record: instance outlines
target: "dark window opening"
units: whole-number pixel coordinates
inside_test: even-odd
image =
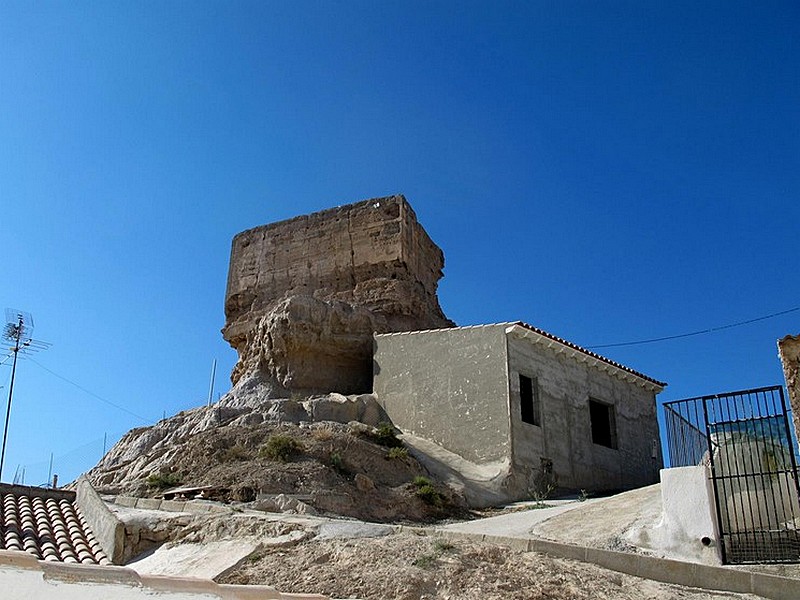
[[[541,426],[540,408],[538,394],[538,387],[533,379],[523,375],[519,375],[520,389],[521,413],[521,418],[523,422],[539,426]]]
[[[592,437],[593,443],[611,448],[617,448],[617,439],[614,406],[590,399],[589,403]]]

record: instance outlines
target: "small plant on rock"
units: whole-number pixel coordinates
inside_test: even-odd
[[[296,439],[288,435],[280,434],[274,434],[269,437],[267,441],[259,450],[259,456],[274,460],[281,462],[288,462],[296,455],[302,451],[303,447]]]
[[[330,456],[331,465],[333,469],[342,474],[346,472],[341,454],[337,452],[333,452]]]
[[[374,441],[380,445],[391,448],[399,448],[403,446],[403,442],[398,438],[397,438],[395,429],[391,423],[385,422],[380,422],[372,435]]]
[[[147,477],[146,481],[147,487],[155,489],[162,490],[177,486],[180,483],[181,479],[179,475],[175,473],[165,472],[159,472],[157,473],[153,473]]]
[[[440,556],[455,549],[454,545],[446,540],[438,538],[433,541],[431,552],[419,555],[412,563],[413,565],[423,569],[427,569],[435,565]]]

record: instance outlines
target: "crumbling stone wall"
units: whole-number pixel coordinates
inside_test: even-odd
[[[358,393],[371,391],[372,333],[439,328],[454,325],[442,312],[436,293],[444,264],[443,252],[430,240],[403,195],[368,200],[250,229],[233,237],[225,305],[226,323],[222,334],[240,355],[231,377],[234,384],[250,376],[269,386],[272,396],[293,392],[322,392]]]
[[[800,440],[800,335],[796,336],[789,335],[778,341],[779,354],[781,359],[794,421],[795,433]]]

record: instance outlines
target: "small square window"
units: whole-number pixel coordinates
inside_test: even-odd
[[[529,377],[519,374],[520,394],[521,418],[523,422],[538,426],[541,426],[540,407],[537,382]]]
[[[615,413],[613,405],[607,404],[593,399],[589,399],[589,408],[591,425],[592,439],[593,443],[615,449],[617,448],[617,437],[615,417]]]

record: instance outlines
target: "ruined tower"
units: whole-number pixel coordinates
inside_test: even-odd
[[[235,348],[240,356],[231,376],[234,384],[243,378],[254,378],[268,387],[271,396],[292,392],[309,393],[337,392],[356,393],[371,391],[372,333],[428,329],[453,326],[440,309],[436,291],[444,264],[444,254],[430,239],[403,195],[372,199],[250,229],[233,237],[225,305],[226,323],[222,331],[225,339]]]

